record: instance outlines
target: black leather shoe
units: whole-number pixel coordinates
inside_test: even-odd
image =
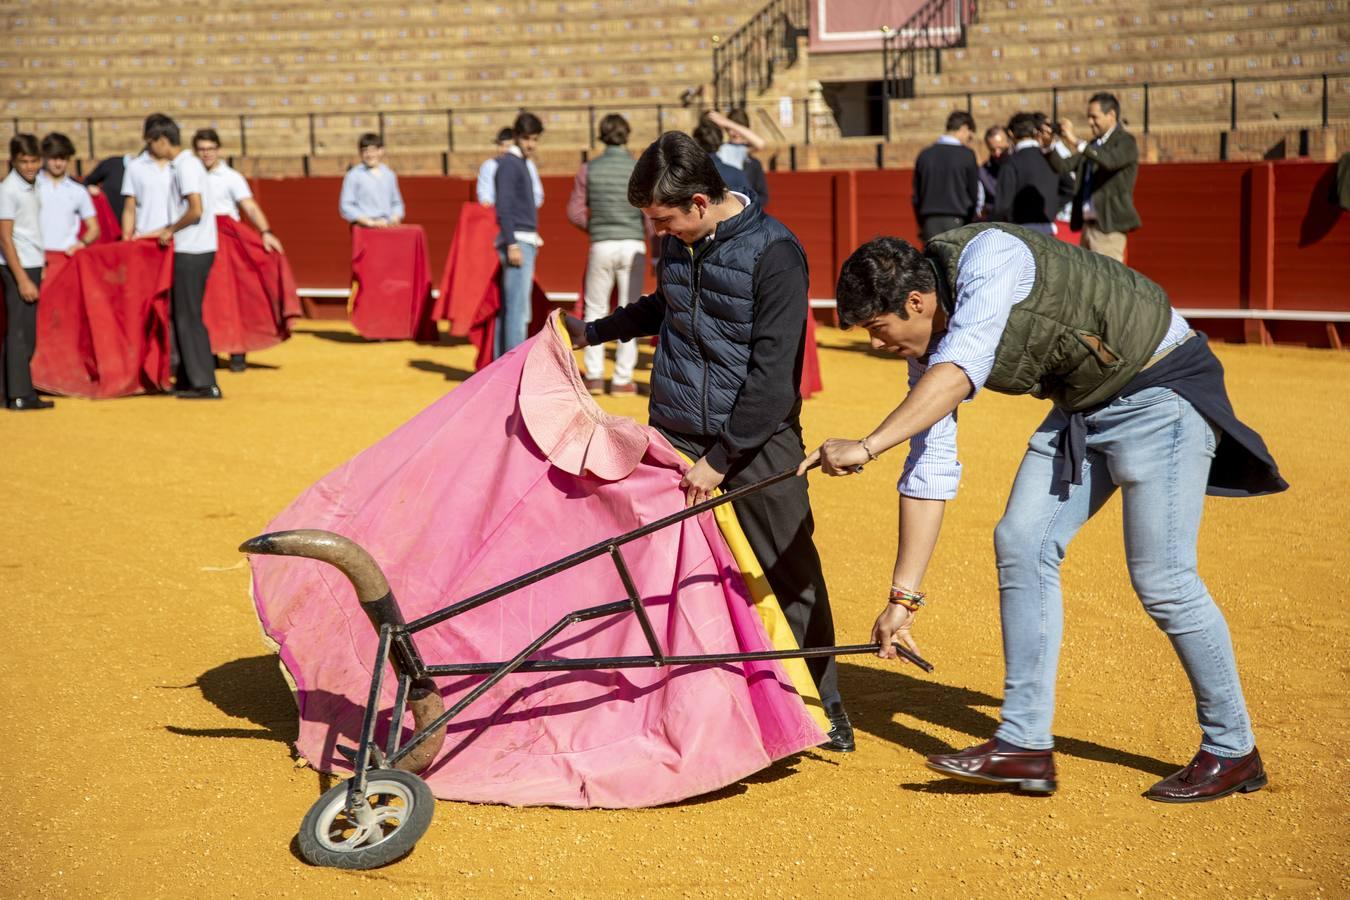
[[[178,390],[174,394],[180,399],[190,400],[207,399],[223,399],[223,395],[217,385],[211,385],[207,387]]]
[[[237,373],[244,373],[247,369],[246,354],[232,354],[229,359],[228,367],[230,372]]]
[[[35,394],[26,397],[16,398],[8,401],[7,405],[8,409],[15,411],[29,411],[46,409],[50,409],[54,407],[54,402],[42,399]]]
[[[1143,795],[1148,799],[1161,802],[1178,803],[1202,802],[1221,798],[1235,792],[1251,793],[1267,786],[1268,780],[1258,751],[1254,749],[1248,755],[1232,761],[1227,769],[1221,771],[1221,765],[1226,761],[1202,749],[1186,767],[1154,785]]]
[[[927,756],[927,767],[949,777],[968,782],[1008,786],[1025,792],[1043,794],[1053,793],[1058,788],[1052,750],[999,751],[996,739],[955,753]]]
[[[827,714],[831,728],[827,735],[829,739],[823,744],[819,745],[820,749],[844,753],[855,751],[855,741],[853,728],[846,712],[841,708],[836,712]]]

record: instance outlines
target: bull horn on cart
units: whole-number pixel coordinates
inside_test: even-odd
[[[375,559],[357,543],[336,533],[315,529],[300,529],[265,534],[252,538],[240,545],[239,550],[245,554],[303,557],[327,563],[341,571],[353,585],[360,604],[376,631],[387,624],[393,632],[402,629],[406,624],[384,574]],[[396,641],[390,660],[398,674],[411,679],[407,704],[412,713],[416,731],[420,731],[444,712],[444,703],[432,680],[418,674],[422,667],[409,636],[405,636],[407,643]],[[415,773],[424,769],[441,753],[447,726],[443,726],[394,764],[394,768]]]

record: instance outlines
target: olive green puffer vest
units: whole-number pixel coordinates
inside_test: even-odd
[[[587,201],[590,212],[588,230],[592,242],[618,240],[644,240],[642,212],[628,204],[627,193],[628,183],[636,162],[624,147],[607,146],[604,153],[593,159],[587,164]]]
[[[990,227],[1002,230],[1028,244],[1036,264],[1036,279],[1030,294],[1013,307],[997,348],[987,388],[1006,394],[1027,394],[1049,399],[1066,412],[1076,412],[1112,399],[1147,364],[1170,326],[1171,307],[1163,288],[1131,269],[1104,256],[1068,245],[1054,238],[1013,225],[981,224],[952,229],[928,242],[925,252],[934,262],[939,276],[946,276],[945,297],[955,298],[958,279],[958,262],[965,245]]]

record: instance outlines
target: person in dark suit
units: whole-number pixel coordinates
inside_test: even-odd
[[[980,220],[989,220],[992,215],[996,201],[997,182],[1000,166],[1011,150],[1011,144],[1007,130],[1001,125],[995,125],[986,130],[984,140],[988,155],[987,159],[979,168],[979,176],[982,193],[981,200],[976,209],[976,218]]]
[[[973,220],[979,195],[979,168],[975,154],[969,145],[975,135],[975,121],[968,112],[958,111],[949,115],[944,134],[933,144],[921,151],[915,162],[912,201],[922,240],[926,242],[936,235],[969,223]]]
[[[1140,227],[1141,221],[1133,203],[1133,192],[1138,173],[1139,153],[1136,141],[1119,123],[1120,106],[1115,95],[1103,92],[1093,95],[1088,104],[1087,115],[1093,136],[1092,141],[1083,141],[1078,138],[1069,119],[1060,120],[1061,140],[1070,152],[1065,158],[1053,153],[1047,157],[1057,171],[1075,173],[1077,185],[1072,207],[1071,229],[1082,232],[1081,246],[1124,263],[1127,233]]]
[[[1022,111],[1011,118],[1008,127],[1014,142],[1013,152],[1002,159],[995,194],[996,200],[991,220],[1022,225],[1048,235],[1055,235],[1054,219],[1058,209],[1073,195],[1073,181],[1068,175],[1058,173],[1051,164],[1039,139],[1041,115]]]

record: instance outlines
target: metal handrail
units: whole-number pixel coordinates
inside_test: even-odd
[[[1042,92],[1050,95],[1051,114],[1057,118],[1061,93],[1106,90],[1142,90],[1143,96],[1141,115],[1143,132],[1148,133],[1158,104],[1150,91],[1161,88],[1227,85],[1232,97],[1228,111],[1228,129],[1237,130],[1241,111],[1236,101],[1236,88],[1245,85],[1321,80],[1319,126],[1331,126],[1330,80],[1350,78],[1350,70],[1325,72],[1273,73],[1232,78],[1184,79],[1162,81],[1102,82],[986,88],[970,91],[948,91],[924,92],[923,98],[965,98],[968,110],[973,104],[974,97],[1001,96]],[[489,112],[512,116],[519,107],[458,107],[436,111],[424,109],[348,110],[333,113],[216,111],[193,125],[209,125],[225,132],[234,120],[239,156],[249,156],[250,137],[259,129],[255,123],[271,120],[309,121],[309,156],[318,158],[315,121],[333,117],[366,117],[394,127],[396,119],[403,116],[442,117],[445,131],[442,152],[455,152],[455,117],[460,114]],[[665,103],[642,104],[619,101],[603,105],[550,105],[529,107],[537,113],[574,112],[594,119],[606,112],[654,112],[658,132],[668,126],[667,116],[680,112],[679,104]],[[97,123],[141,123],[141,116],[110,115],[86,117],[41,116],[41,125],[76,136],[83,130],[90,159],[99,157],[95,133]],[[794,143],[812,144],[808,98],[793,98],[794,119],[799,119],[803,134]],[[36,117],[23,116],[9,119],[14,133],[39,127]],[[763,108],[778,108],[781,101],[776,97]]]
[[[941,50],[965,45],[967,26],[975,21],[977,13],[977,0],[927,0],[909,19],[895,29],[883,26],[882,53],[882,82],[886,137],[890,140],[889,100],[894,99],[908,99],[914,97],[914,83],[919,75],[941,73]]]
[[[808,33],[808,0],[771,0],[743,25],[727,37],[713,36],[713,107],[744,105],[752,94],[759,94],[771,87],[776,69],[792,66],[797,60],[797,39]]]

